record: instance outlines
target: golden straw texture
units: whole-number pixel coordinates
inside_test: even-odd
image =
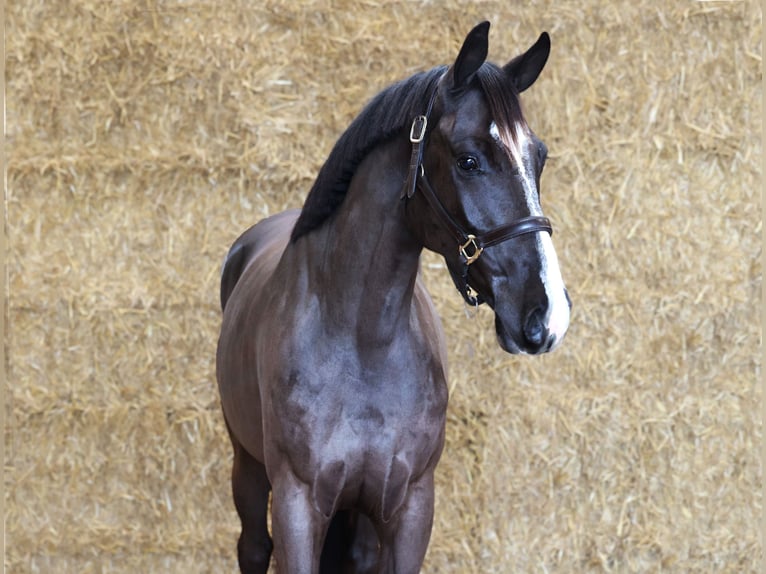
[[[267,0],[261,1],[11,1],[6,11],[9,280],[8,386],[6,412],[6,567],[8,572],[234,572],[239,525],[229,491],[231,452],[218,403],[213,359],[219,325],[218,278],[225,251],[240,232],[265,215],[300,205],[334,141],[367,100],[391,82],[453,60],[466,32],[481,19],[491,19],[490,59],[502,63],[531,45],[543,29],[553,38],[549,65],[523,98],[529,123],[551,151],[542,182],[542,201],[574,306],[570,330],[561,348],[544,358],[505,355],[496,344],[490,309],[470,320],[439,258],[426,253],[423,268],[447,333],[452,373],[446,449],[437,472],[436,517],[424,573],[758,572],[761,558],[760,371],[761,215],[761,5],[755,1],[504,1]]]

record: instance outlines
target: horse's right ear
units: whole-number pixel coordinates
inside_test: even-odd
[[[523,54],[511,60],[503,69],[513,82],[518,92],[521,93],[534,83],[545,65],[549,56],[551,44],[549,35],[544,31],[533,46]]]
[[[488,53],[488,36],[490,25],[489,21],[484,21],[472,29],[466,37],[455,62],[452,68],[452,85],[453,89],[458,89],[465,88],[470,82],[474,75],[485,61]]]

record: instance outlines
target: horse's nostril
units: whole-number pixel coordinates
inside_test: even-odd
[[[547,330],[544,323],[544,312],[539,307],[528,314],[527,318],[524,324],[524,335],[528,343],[533,346],[538,348],[543,345],[547,338]]]

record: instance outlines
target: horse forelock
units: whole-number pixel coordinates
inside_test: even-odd
[[[518,170],[521,177],[524,194],[530,215],[542,215],[534,174],[534,167],[531,163],[530,150],[531,131],[524,117],[518,93],[511,80],[502,69],[493,64],[485,63],[480,69],[477,75],[492,118],[490,134],[507,153],[511,162]]]
[[[476,73],[484,96],[489,108],[493,123],[493,135],[503,146],[509,154],[512,161],[518,166],[523,162],[524,152],[524,146],[531,136],[531,131],[523,115],[521,104],[518,94],[511,80],[502,69],[492,63],[484,63]]]

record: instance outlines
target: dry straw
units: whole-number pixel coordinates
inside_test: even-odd
[[[217,284],[222,255],[239,232],[264,215],[299,205],[333,142],[366,100],[392,81],[451,60],[465,33],[482,18],[493,20],[490,59],[503,62],[549,30],[554,45],[549,65],[524,99],[529,122],[552,152],[543,180],[542,204],[555,225],[555,242],[574,305],[571,330],[558,352],[541,358],[507,356],[498,349],[487,309],[470,321],[438,258],[426,255],[423,269],[447,330],[451,362],[451,393],[446,450],[438,471],[436,520],[424,572],[757,572],[762,551],[758,535],[762,476],[758,453],[760,249],[761,6],[755,1],[484,2],[288,1],[175,2],[10,2],[7,11],[8,234],[10,276],[6,453],[7,571],[16,572],[234,572],[237,525],[228,482],[231,457],[214,384],[214,351],[219,323]]]

